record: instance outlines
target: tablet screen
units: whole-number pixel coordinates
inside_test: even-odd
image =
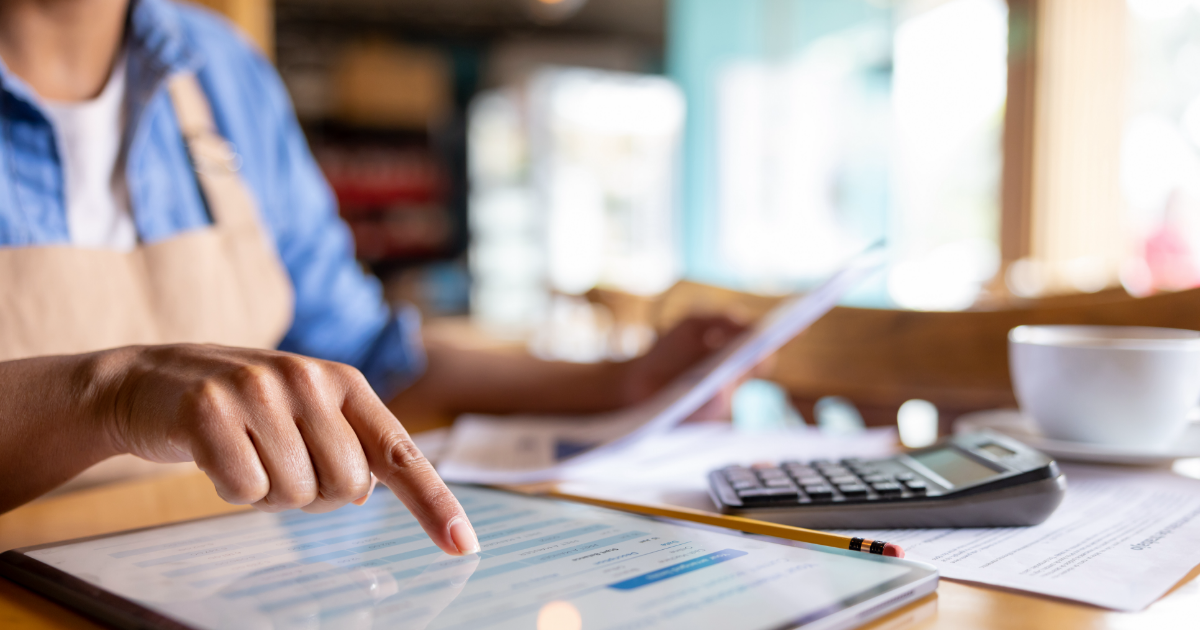
[[[402,504],[386,491],[377,492],[363,508],[351,506],[326,514],[251,512],[29,550],[25,555],[192,627],[201,628],[519,628],[545,630],[710,627],[770,630],[800,625],[930,575],[919,565],[795,543],[790,545],[724,530],[697,527],[577,504],[472,487],[453,486],[481,539],[482,553],[454,558],[435,548]]]

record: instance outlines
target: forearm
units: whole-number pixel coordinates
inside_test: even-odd
[[[430,339],[426,345],[429,359],[427,371],[415,384],[392,400],[388,407],[410,428],[429,428],[452,421],[457,414],[468,412],[493,413],[585,413],[609,410],[643,401],[702,359],[745,330],[745,326],[721,316],[687,318],[661,337],[648,353],[622,363],[577,364],[542,361],[522,352],[481,351],[460,348]]]
[[[103,401],[106,362],[100,354],[41,357],[0,363],[0,381],[4,390],[0,397],[0,480],[0,514],[33,499],[70,479],[88,467],[115,454],[116,450],[103,429],[102,408],[113,403]]]
[[[389,405],[403,422],[407,417],[434,414],[452,417],[467,412],[490,413],[583,413],[609,410],[631,402],[623,376],[623,364],[611,363],[581,364],[545,361],[517,352],[466,350],[447,345],[431,345],[428,349],[428,366],[424,376],[395,398]]]

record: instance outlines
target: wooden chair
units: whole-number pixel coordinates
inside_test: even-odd
[[[869,425],[894,424],[899,405],[914,397],[930,401],[939,407],[942,431],[949,431],[951,421],[961,414],[976,410],[1015,406],[1007,363],[1007,331],[1021,324],[1085,324],[1154,326],[1200,330],[1200,289],[1135,299],[1115,290],[1098,295],[1050,298],[1007,309],[957,312],[927,312],[837,307],[780,351],[771,378],[788,389],[799,411],[811,420],[815,401],[834,394],[854,402]],[[651,310],[654,328],[663,330],[692,312],[731,312],[751,319],[768,311],[781,298],[750,294],[683,281],[659,297]]]

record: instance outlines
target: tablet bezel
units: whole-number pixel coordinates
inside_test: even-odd
[[[28,552],[235,516],[252,510],[234,512],[20,548],[0,553],[0,576],[95,620],[120,628],[154,630],[201,630],[79,578],[30,556]],[[911,568],[910,572],[777,627],[762,630],[781,630],[834,628],[865,623],[933,592],[938,584],[938,571],[931,566],[885,557],[745,532],[734,527],[720,527],[676,519],[649,515],[573,501],[567,498],[535,495],[500,488],[452,484],[539,500],[617,513],[674,525],[855,558],[862,561],[881,563],[903,563]],[[906,586],[912,589],[885,601],[863,607]]]

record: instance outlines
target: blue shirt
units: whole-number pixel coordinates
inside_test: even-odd
[[[212,223],[201,196],[165,86],[166,77],[181,71],[195,72],[211,104],[219,132],[235,146],[243,161],[240,173],[256,200],[263,220],[293,283],[296,298],[293,324],[278,348],[282,350],[347,363],[360,369],[380,395],[387,398],[413,379],[425,365],[419,338],[419,319],[411,309],[395,314],[385,304],[378,281],[364,275],[354,258],[350,231],[337,215],[335,198],[312,157],[283,84],[271,64],[227,22],[204,9],[160,0],[133,0],[127,29],[126,176],[132,212],[140,239],[148,245]],[[0,247],[25,247],[69,243],[63,169],[52,126],[29,86],[0,65]]]

